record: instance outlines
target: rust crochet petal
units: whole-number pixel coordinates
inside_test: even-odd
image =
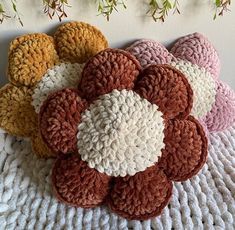
[[[110,189],[110,177],[105,174],[100,173],[94,169],[89,168],[85,162],[79,159],[77,155],[72,156],[64,157],[64,159],[57,159],[52,172],[52,181],[55,193],[58,199],[63,202],[70,205],[79,207],[88,208],[94,207],[99,205],[103,203]]]
[[[81,113],[86,109],[87,105],[86,101],[80,98],[78,94],[77,90],[71,89],[64,89],[50,95],[41,108],[39,117],[40,127],[41,132],[43,139],[54,152],[60,153],[68,153],[76,151],[77,147],[77,141],[76,137],[77,131],[77,127],[81,117]]]
[[[161,112],[163,112],[165,119],[171,119],[176,117],[180,119],[186,118],[190,113],[193,103],[193,92],[187,80],[183,74],[179,71],[172,67],[168,65],[152,65],[144,70],[139,76],[139,80],[136,84],[135,91],[143,97],[152,103],[158,105]]]
[[[8,67],[8,75],[9,79],[12,83],[16,85],[33,86],[39,81],[49,68],[51,68],[58,60],[58,59],[52,38],[44,34],[39,34],[35,35],[27,35],[23,37],[13,41],[10,47]]]
[[[131,89],[134,87],[134,83],[139,73],[141,68],[139,62],[129,53],[125,51],[116,49],[107,49],[102,51],[92,58],[88,62],[85,66],[82,75],[82,79],[80,85],[79,85],[84,97],[91,100],[99,96],[110,92],[114,89],[122,90],[123,89]]]
[[[139,172],[133,176],[120,177],[114,178],[114,186],[108,198],[108,204],[111,210],[112,210],[121,216],[128,219],[132,219],[145,220],[151,218],[160,214],[163,209],[167,204],[171,196],[172,192],[172,182],[168,180],[165,174],[156,166],[152,166],[147,169],[143,172]]]
[[[52,151],[46,144],[43,140],[41,135],[39,131],[37,132],[35,132],[31,137],[31,143],[33,152],[40,157],[44,158],[55,157],[55,153],[53,152]]]
[[[102,33],[97,28],[86,23],[80,22],[69,22],[59,27],[54,36],[55,41],[57,49],[59,55],[62,60],[71,62],[72,63],[78,62],[79,63],[83,63],[87,61],[91,57],[102,50],[108,47],[108,43],[106,39]]]
[[[207,139],[202,127],[196,119],[191,116],[186,120],[170,120],[166,126],[165,131],[165,138],[164,140],[165,144],[165,148],[162,152],[162,155],[159,161],[159,167],[163,168],[164,172],[165,172],[169,179],[176,181],[183,181],[188,179],[197,174],[198,172],[206,162],[208,151],[208,144]]]
[[[31,100],[32,90],[28,88],[23,86],[19,87],[9,84],[0,89],[0,127],[7,131],[10,134],[19,136],[28,137],[34,132],[37,126],[37,116],[32,105],[31,104]]]

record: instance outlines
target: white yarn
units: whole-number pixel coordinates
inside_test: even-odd
[[[52,93],[56,91],[67,87],[76,88],[80,82],[82,70],[84,66],[84,64],[80,64],[76,63],[75,64],[67,63],[62,63],[60,64],[55,66],[47,71],[47,72],[43,77],[41,81],[37,84],[34,90],[34,92],[32,96],[32,105],[34,106],[36,113],[40,113],[40,108],[50,93]]]
[[[162,116],[163,114],[159,111],[157,106],[152,104],[145,99],[140,97],[138,94],[132,91],[123,90],[121,91],[115,90],[110,93],[100,97],[83,113],[80,124],[78,126],[77,143],[78,149],[82,159],[88,162],[89,167],[96,168],[99,172],[114,176],[120,176],[133,175],[138,172],[143,171],[148,167],[153,165],[161,155],[161,149],[164,148],[164,124]]]
[[[70,207],[59,202],[53,197],[51,184],[50,173],[54,160],[45,160],[37,158],[32,152],[29,142],[17,139],[5,133],[4,137],[0,136],[4,143],[3,148],[0,152],[0,229],[8,230],[23,229],[29,229],[48,230],[53,229],[60,230],[65,229],[71,230],[75,229],[82,230],[104,229],[123,230],[131,229],[136,230],[148,229],[149,230],[168,230],[175,229],[179,230],[210,229],[217,229],[226,230],[235,229],[235,202],[234,198],[235,190],[235,125],[226,131],[210,134],[209,156],[206,164],[200,173],[192,179],[182,183],[174,183],[173,195],[169,204],[163,211],[161,216],[145,221],[129,221],[112,213],[104,206],[91,209],[85,209]]]
[[[186,76],[194,94],[193,97],[193,107],[191,113],[191,114],[197,118],[202,118],[210,111],[211,111],[213,105],[215,101],[216,91],[216,85],[214,80],[210,73],[205,70],[205,69],[193,64],[190,62],[182,60],[180,60],[176,62],[173,62],[170,64],[179,70]]]

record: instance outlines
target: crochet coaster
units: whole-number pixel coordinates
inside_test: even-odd
[[[38,155],[46,157],[52,156],[57,158],[52,170],[52,182],[55,194],[60,201],[76,207],[90,208],[105,204],[114,212],[128,219],[145,220],[160,214],[172,195],[172,181],[184,181],[197,174],[206,161],[208,143],[203,123],[210,127],[208,120],[219,119],[219,114],[229,111],[224,123],[217,124],[221,127],[226,127],[234,121],[235,103],[233,91],[220,91],[230,101],[228,108],[219,113],[213,112],[218,110],[218,89],[212,75],[217,76],[219,69],[218,59],[214,50],[212,54],[208,54],[196,44],[196,49],[208,56],[205,63],[182,59],[176,58],[157,42],[141,41],[134,44],[126,51],[118,49],[107,49],[107,41],[99,30],[85,23],[73,22],[60,26],[53,38],[44,34],[32,34],[17,38],[10,44],[8,74],[10,82],[0,92],[0,126],[8,132],[12,134],[30,138],[34,150]],[[183,52],[186,38],[176,43]],[[208,53],[212,47],[208,41]],[[201,123],[196,119],[202,119]]]

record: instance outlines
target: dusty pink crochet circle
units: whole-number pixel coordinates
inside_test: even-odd
[[[149,65],[158,64],[167,64],[174,60],[174,56],[170,53],[168,51],[162,44],[150,39],[143,39],[134,43],[129,47],[126,50],[128,51],[137,58],[143,68],[145,68],[149,66]]]
[[[225,130],[227,128],[235,122],[235,92],[226,84],[220,81],[216,81],[216,99],[211,111],[207,114],[205,119],[204,120],[210,132]]]
[[[206,37],[199,33],[195,33],[184,37],[180,38],[174,45],[171,50],[171,53],[177,58],[178,58],[189,61],[192,63],[204,68],[213,75],[214,78],[218,78],[220,71],[220,61],[217,52],[211,43]]]

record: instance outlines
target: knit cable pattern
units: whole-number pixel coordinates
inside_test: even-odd
[[[136,230],[147,229],[177,229],[181,230],[186,229],[235,229],[235,203],[234,199],[235,189],[235,167],[234,163],[235,151],[235,124],[232,127],[222,132],[210,134],[209,156],[206,164],[200,173],[191,179],[180,183],[178,182],[174,183],[173,195],[170,203],[163,211],[161,216],[145,221],[129,221],[114,214],[109,211],[103,206],[96,208],[86,209],[70,207],[62,204],[55,199],[52,194],[52,187],[50,177],[50,170],[54,161],[50,159],[48,160],[38,159],[37,156],[31,153],[30,142],[13,137],[0,129],[0,223],[1,229],[13,230],[16,229],[123,229],[132,229]]]

